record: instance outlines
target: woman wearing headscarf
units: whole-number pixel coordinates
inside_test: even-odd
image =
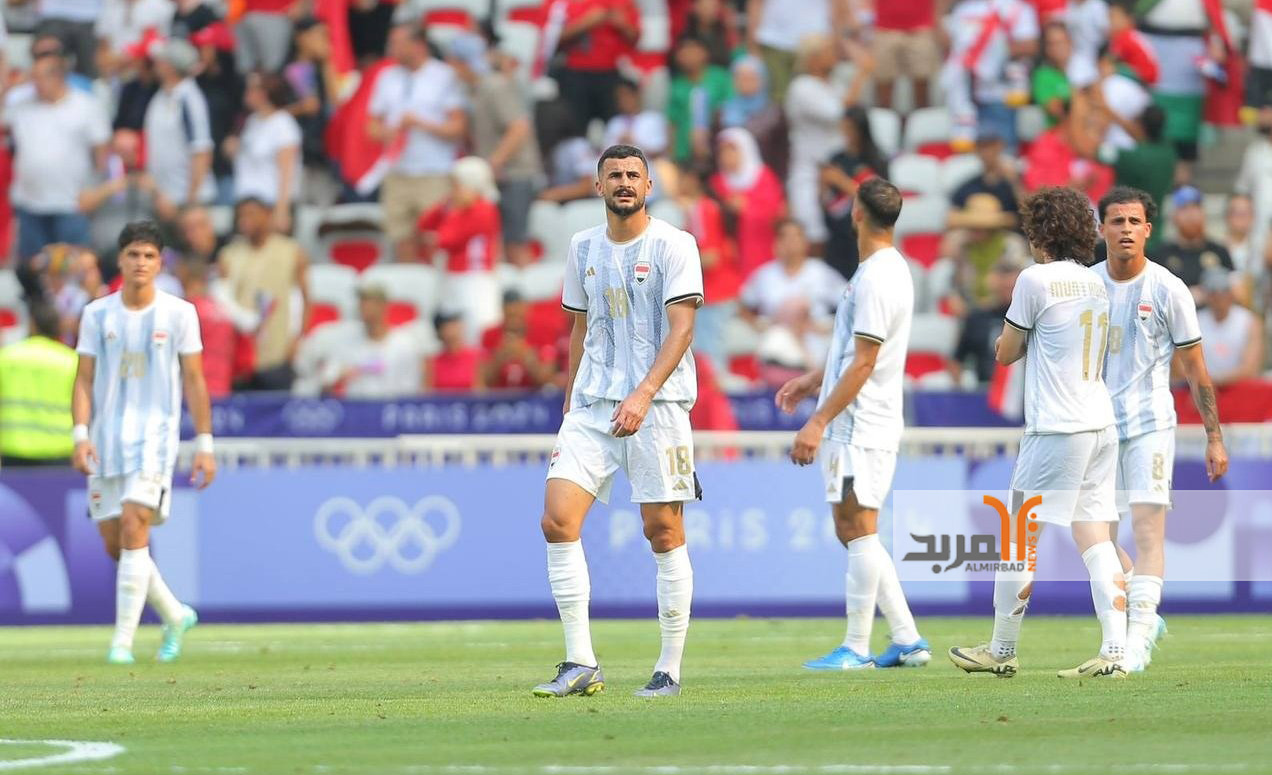
[[[772,259],[775,222],[786,215],[786,204],[780,181],[762,160],[754,137],[744,128],[730,128],[720,132],[717,138],[717,154],[719,170],[711,179],[711,187],[723,205],[733,234],[737,241],[738,266],[743,280],[752,270]]]
[[[860,106],[851,106],[845,112],[842,120],[843,148],[832,156],[821,172],[821,198],[824,218],[829,234],[824,257],[825,261],[849,279],[856,270],[859,260],[856,231],[853,226],[851,210],[858,186],[870,177],[888,177],[888,162],[874,143],[867,110]]]
[[[756,139],[764,160],[780,179],[785,172],[789,148],[786,136],[786,129],[781,108],[771,100],[767,70],[761,58],[750,55],[743,55],[732,64],[733,95],[723,105],[720,114],[720,128],[741,127],[747,129]]]
[[[501,222],[498,207],[499,193],[490,164],[482,158],[470,156],[457,160],[452,172],[452,190],[448,199],[425,212],[418,221],[422,247],[421,255],[427,263],[436,251],[445,253],[445,272],[441,298],[452,303],[463,320],[467,342],[476,343],[484,330],[500,322],[502,316],[499,288],[494,269],[501,240]]]

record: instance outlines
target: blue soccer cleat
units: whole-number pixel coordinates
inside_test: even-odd
[[[1156,621],[1156,627],[1150,642],[1155,649],[1159,641],[1168,635],[1168,630],[1166,620],[1161,616],[1157,614]]]
[[[106,661],[110,665],[131,665],[135,663],[134,657],[130,649],[120,646],[113,646],[109,649]]]
[[[163,634],[163,639],[157,654],[157,661],[165,663],[176,661],[181,654],[184,635],[197,624],[198,620],[197,614],[194,609],[187,605],[183,605],[183,615],[181,621],[172,625],[165,625],[162,630]]]
[[[875,664],[871,657],[862,655],[845,646],[840,646],[825,656],[805,662],[803,667],[814,670],[841,670],[870,669],[874,668]]]
[[[885,651],[873,658],[875,666],[880,668],[903,667],[921,667],[927,665],[932,656],[930,646],[924,637],[917,641],[908,645],[904,645],[893,642]]]

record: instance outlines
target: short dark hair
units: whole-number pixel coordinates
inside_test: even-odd
[[[642,150],[636,146],[623,144],[617,144],[609,147],[604,150],[599,159],[597,165],[597,173],[599,177],[605,161],[609,159],[639,158],[648,174],[649,168],[649,164],[647,158]]]
[[[406,30],[410,39],[414,42],[428,46],[429,42],[427,32],[423,25],[417,22],[400,22],[393,25],[393,29],[401,29]]]
[[[1142,205],[1148,222],[1154,222],[1158,211],[1155,201],[1146,191],[1127,186],[1116,186],[1111,189],[1099,200],[1098,207],[1099,220],[1102,224],[1106,218],[1107,210],[1113,205],[1138,203]]]
[[[236,213],[245,206],[257,206],[266,209],[271,209],[271,205],[267,203],[259,197],[255,196],[247,196],[236,201],[234,207]]]
[[[285,107],[295,101],[295,94],[289,83],[282,76],[271,72],[259,71],[255,74],[259,77],[260,86],[271,106],[277,109]]]
[[[625,89],[637,92],[639,94],[641,90],[640,84],[634,80],[625,76],[619,76],[615,82],[615,90]]]
[[[28,306],[28,313],[31,327],[34,334],[51,339],[59,339],[61,331],[61,317],[55,306],[45,301],[33,301]]]
[[[901,193],[897,187],[889,181],[879,176],[867,180],[859,186],[857,196],[864,210],[864,214],[870,225],[876,228],[889,229],[893,228],[902,209],[903,202]]]
[[[130,245],[136,243],[152,244],[157,250],[161,251],[166,247],[161,228],[156,222],[149,220],[129,222],[120,232],[117,243],[118,250],[122,251]]]
[[[774,221],[773,232],[775,236],[788,227],[794,227],[800,230],[800,232],[806,236],[806,231],[802,223],[793,217],[786,216]]]
[[[1074,189],[1066,187],[1044,187],[1021,203],[1022,228],[1031,245],[1044,253],[1049,260],[1073,260],[1085,266],[1092,264],[1098,236],[1088,197]]]
[[[1154,104],[1149,106],[1139,115],[1139,121],[1148,140],[1155,143],[1162,140],[1167,117],[1165,111],[1159,106]]]

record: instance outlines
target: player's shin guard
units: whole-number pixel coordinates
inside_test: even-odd
[[[184,617],[185,612],[182,605],[165,583],[153,558],[150,558],[151,572],[149,578],[146,600],[159,616],[165,624],[171,625],[181,622]]]
[[[1015,655],[1021,626],[1031,594],[1034,572],[1029,570],[1015,571],[998,570],[995,575],[994,586],[994,599],[995,617],[990,649],[995,658],[1004,659]],[[1015,544],[1009,544],[1009,557],[1017,556]]]
[[[117,570],[116,625],[111,647],[131,650],[134,638],[146,600],[152,568],[148,547],[137,549],[125,549],[121,551]]]
[[[665,553],[653,553],[657,566],[656,588],[661,636],[661,651],[654,672],[665,672],[679,684],[681,663],[690,615],[693,586],[693,573],[686,546],[682,545]]]
[[[1115,548],[1111,541],[1105,541],[1091,546],[1081,556],[1088,570],[1094,606],[1102,631],[1101,656],[1111,660],[1121,660],[1125,653],[1127,630],[1127,599],[1122,567]]]
[[[1163,579],[1156,576],[1136,575],[1129,581],[1127,589],[1128,617],[1128,644],[1138,644],[1142,646],[1150,642],[1155,634],[1158,625],[1157,612],[1162,593]]]
[[[589,617],[590,581],[586,561],[581,541],[546,544],[549,583],[558,608],[564,631],[566,650],[566,661],[591,667],[598,665],[591,642]]]
[[[915,643],[920,639],[914,619],[907,602],[893,560],[880,541],[876,540],[873,544],[879,570],[879,580],[877,592],[878,607],[888,622],[893,643],[907,645]]]
[[[846,577],[846,632],[843,645],[860,655],[870,654],[869,645],[881,572],[880,554],[884,554],[877,534],[870,534],[847,542],[848,566]]]

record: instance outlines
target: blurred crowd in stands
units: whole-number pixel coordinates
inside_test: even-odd
[[[699,312],[694,347],[712,391],[772,386],[824,359],[834,307],[859,261],[850,210],[857,185],[872,176],[889,176],[907,195],[896,235],[913,268],[917,309],[907,374],[918,387],[972,389],[995,379],[992,348],[1018,272],[1032,260],[1017,223],[1018,199],[1041,185],[1073,185],[1095,201],[1114,183],[1143,187],[1162,205],[1149,254],[1185,280],[1200,301],[1207,359],[1221,385],[1263,373],[1272,267],[1272,2],[1225,5],[1216,0],[405,0],[11,0],[5,9],[0,227],[8,267],[0,270],[0,333],[11,342],[38,328],[72,346],[83,305],[118,286],[114,238],[127,221],[154,217],[172,238],[160,287],[194,302],[201,321],[209,386],[214,396],[254,389],[365,398],[563,385],[569,321],[558,305],[568,237],[604,218],[593,188],[597,156],[610,143],[638,144],[652,160],[652,213],[694,233],[702,255],[707,303]]]

